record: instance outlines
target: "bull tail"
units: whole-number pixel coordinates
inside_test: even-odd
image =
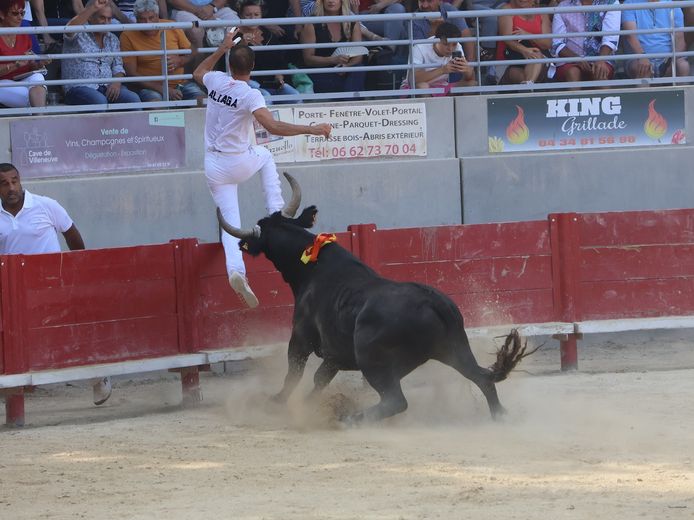
[[[526,352],[527,348],[527,340],[523,343],[517,329],[512,329],[506,338],[504,344],[496,353],[496,361],[489,369],[492,374],[492,378],[494,382],[499,382],[505,380],[509,374],[521,360],[537,351],[541,347],[539,346],[532,350]]]

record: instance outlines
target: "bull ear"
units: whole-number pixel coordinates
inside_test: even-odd
[[[310,228],[314,225],[316,220],[316,216],[318,211],[316,206],[312,205],[304,209],[296,220],[298,224],[302,227],[306,228]]]

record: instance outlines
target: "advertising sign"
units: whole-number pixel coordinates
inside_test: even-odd
[[[489,153],[497,153],[548,150],[560,150],[635,146],[686,144],[683,91],[644,91],[631,93],[577,94],[573,95],[559,94],[548,96],[521,98],[493,98],[487,100]]]
[[[295,137],[288,137],[276,136],[270,133],[256,121],[254,119],[254,131],[256,144],[264,146],[272,153],[276,163],[290,163],[295,161]],[[293,108],[279,108],[269,107],[269,110],[275,120],[286,122],[293,122]]]
[[[296,138],[295,161],[311,161],[371,158],[379,157],[426,156],[426,112],[424,103],[403,104],[362,105],[347,107],[306,107],[294,108],[294,123],[302,125],[310,125],[324,122],[332,124],[333,130],[329,140],[313,136],[300,136]]]
[[[124,114],[104,114],[97,118],[80,115],[64,117],[12,121],[10,127],[12,161],[19,169],[23,178],[34,178],[92,174],[106,172],[178,168],[185,165],[185,116],[183,112],[135,112]]]

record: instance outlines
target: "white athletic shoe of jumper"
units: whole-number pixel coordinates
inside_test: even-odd
[[[257,307],[259,303],[258,299],[251,289],[245,276],[238,272],[234,271],[229,277],[229,282],[232,288],[237,294],[246,304],[248,307],[253,308]]]
[[[100,405],[106,402],[110,397],[112,392],[112,388],[111,381],[109,377],[105,377],[93,385],[93,400],[95,405]]]

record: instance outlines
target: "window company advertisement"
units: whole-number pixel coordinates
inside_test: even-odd
[[[254,119],[254,131],[256,144],[264,146],[271,152],[276,163],[290,163],[295,161],[295,137],[288,137],[276,136],[268,131]],[[269,110],[274,119],[285,122],[293,122],[293,108],[279,108],[269,107]]]
[[[683,91],[647,91],[617,94],[611,93],[543,96],[527,98],[494,98],[487,101],[489,153],[614,147],[686,144]]]
[[[104,114],[97,117],[74,116],[12,121],[10,128],[12,162],[18,166],[23,178],[55,177],[106,172],[176,168],[185,165],[185,116],[183,112],[139,112],[123,114]]]
[[[426,156],[426,111],[424,103],[401,104],[362,105],[339,107],[309,107],[294,108],[294,123],[301,125],[309,125],[321,123],[330,123],[333,128],[331,136],[327,141],[323,137],[311,136],[300,136],[296,138],[295,161],[312,161],[368,158],[392,156]]]

